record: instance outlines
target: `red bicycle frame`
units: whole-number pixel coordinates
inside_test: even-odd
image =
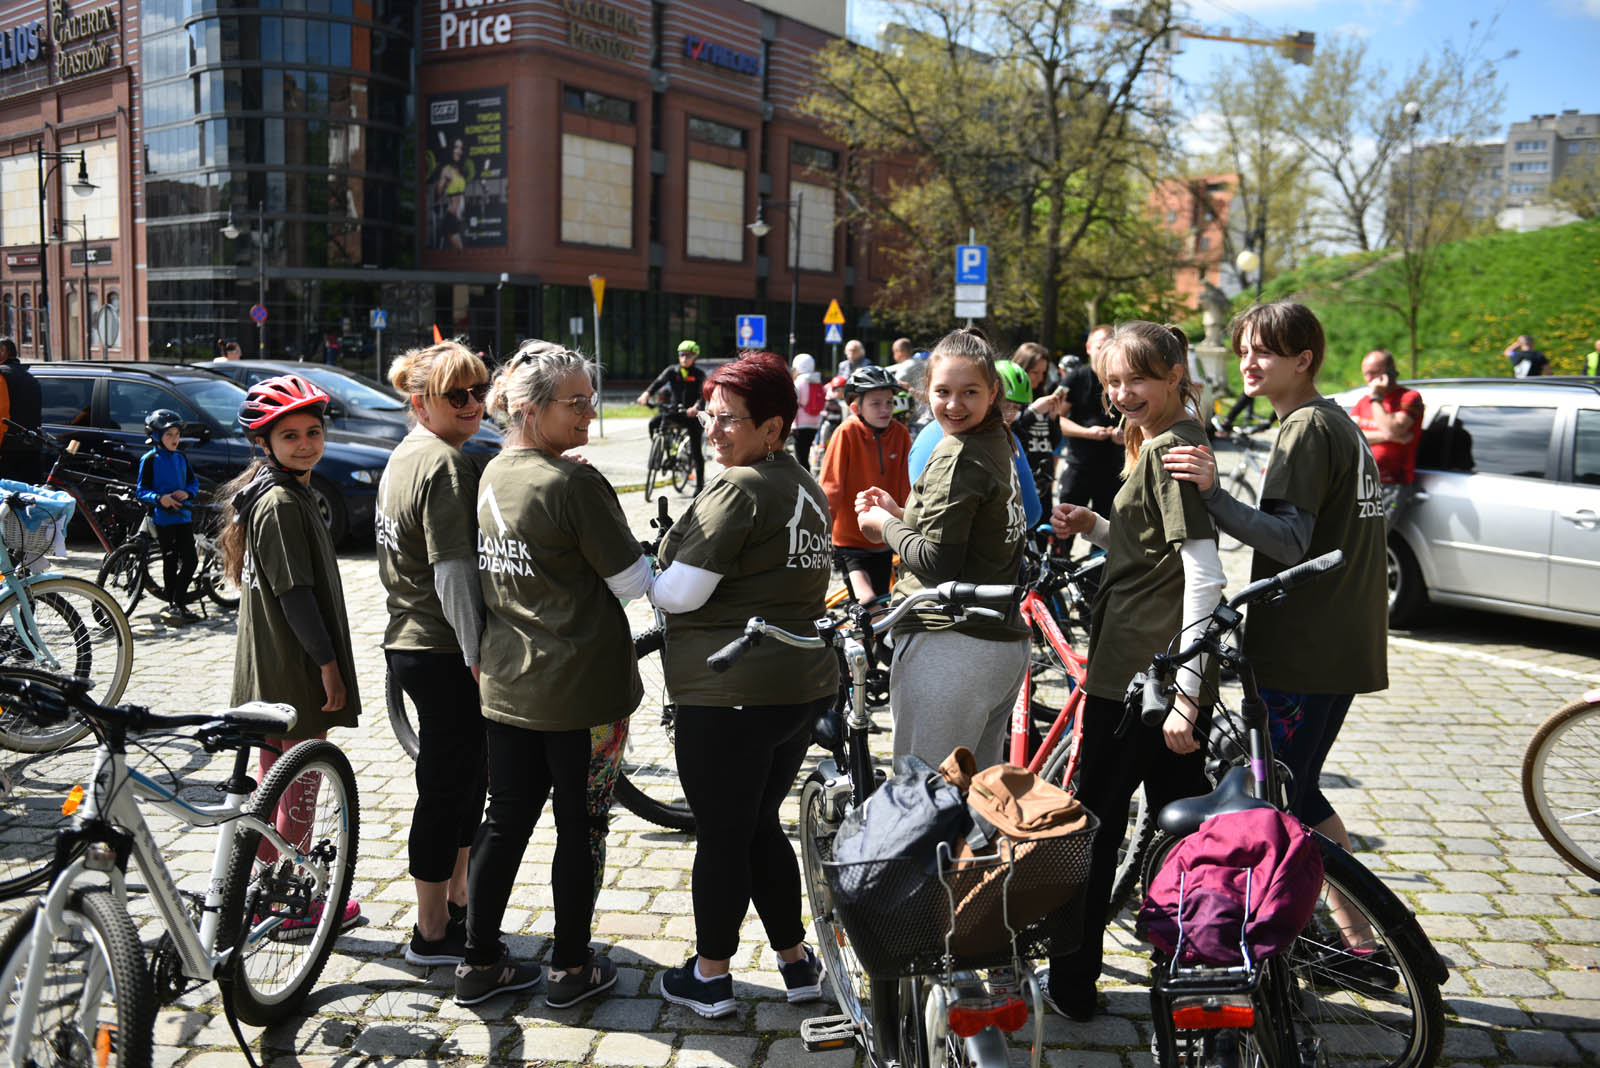
[[[1062,785],[1070,783],[1075,773],[1081,748],[1082,720],[1080,713],[1084,698],[1083,684],[1086,676],[1086,658],[1075,651],[1062,633],[1046,603],[1035,591],[1029,589],[1019,605],[1023,621],[1040,632],[1064,665],[1072,684],[1072,691],[1030,760],[1028,753],[1028,742],[1033,688],[1031,665],[1026,673],[1013,710],[1010,727],[1010,764],[1026,767],[1036,773],[1042,768],[1046,756],[1052,753],[1066,731],[1070,728],[1072,752],[1061,778]]]

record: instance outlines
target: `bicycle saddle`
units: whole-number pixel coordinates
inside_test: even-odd
[[[1212,816],[1260,808],[1275,808],[1273,804],[1249,794],[1249,788],[1252,781],[1248,767],[1235,767],[1226,773],[1216,788],[1208,794],[1174,801],[1164,806],[1158,816],[1158,825],[1161,830],[1177,837],[1187,836],[1197,830],[1204,821]]]

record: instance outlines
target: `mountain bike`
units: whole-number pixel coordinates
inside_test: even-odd
[[[681,494],[687,490],[694,475],[693,449],[689,431],[682,421],[686,417],[687,407],[677,404],[659,405],[660,423],[650,442],[643,493],[648,500],[659,483],[663,485],[670,480],[675,490]]]
[[[1032,1064],[1039,1065],[1043,1026],[1042,995],[1028,961],[1047,954],[1056,937],[1075,937],[1082,924],[1072,904],[1035,923],[994,932],[994,950],[963,957],[953,952],[955,902],[986,874],[1000,871],[1007,903],[1015,873],[1004,850],[995,859],[954,866],[943,842],[937,878],[930,878],[920,857],[907,860],[891,877],[910,897],[889,893],[872,904],[838,891],[839,882],[853,880],[833,859],[833,843],[846,816],[863,805],[880,781],[870,751],[865,689],[868,661],[859,631],[885,631],[913,608],[937,605],[957,619],[1015,603],[1023,591],[1011,586],[974,586],[952,582],[913,593],[879,621],[867,621],[863,610],[850,629],[819,619],[815,636],[793,635],[758,618],[750,620],[743,635],[707,660],[712,670],[723,670],[751,647],[768,638],[796,648],[832,648],[840,660],[843,690],[850,703],[844,745],[806,780],[801,795],[802,872],[813,919],[814,941],[841,1014],[804,1021],[800,1033],[808,1050],[836,1049],[859,1043],[873,1067],[972,1064],[998,1067],[1009,1063],[1005,1034],[1021,1030],[1033,1018]],[[1086,877],[1090,831],[1062,837],[1060,860],[1049,877],[1064,884]],[[898,861],[870,862],[875,869]]]
[[[125,615],[113,599],[94,583],[49,572],[34,574],[29,570],[51,552],[75,509],[71,497],[58,491],[0,481],[0,663],[88,680],[93,698],[113,702],[121,696],[131,673],[134,641]],[[71,743],[87,734],[88,724],[70,719],[44,728],[0,705],[0,748],[21,752],[48,751]]]
[[[1529,815],[1542,836],[1563,859],[1591,879],[1600,880],[1600,687],[1552,714],[1533,734],[1522,764],[1522,790]]]
[[[1324,885],[1310,922],[1285,951],[1231,972],[1186,967],[1157,955],[1152,971],[1152,999],[1158,1064],[1279,1067],[1353,1062],[1407,1068],[1433,1065],[1440,1051],[1444,1026],[1440,986],[1448,977],[1444,963],[1408,907],[1360,862],[1326,837],[1310,831],[1324,864]],[[1281,596],[1288,589],[1343,565],[1343,553],[1337,550],[1255,582],[1212,612],[1199,636],[1175,652],[1156,655],[1149,670],[1134,677],[1128,697],[1130,715],[1139,714],[1146,725],[1160,725],[1172,708],[1178,666],[1204,654],[1235,670],[1243,693],[1238,710],[1243,732],[1230,732],[1232,765],[1211,794],[1169,803],[1158,816],[1159,835],[1146,862],[1144,885],[1150,886],[1176,842],[1212,815],[1253,807],[1287,807],[1279,768],[1271,753],[1267,715],[1250,662],[1225,640],[1243,622],[1243,606]],[[1214,721],[1226,724],[1230,718],[1218,702]]]
[[[0,679],[0,698],[45,722],[75,717],[92,725],[98,739],[92,777],[67,797],[73,824],[59,835],[58,855],[70,857],[36,906],[18,916],[0,940],[0,1043],[14,1064],[148,1065],[155,1010],[202,982],[219,982],[224,1010],[247,1061],[254,1064],[236,1020],[264,1027],[295,1013],[317,981],[338,933],[353,880],[359,835],[359,802],[354,774],[343,752],[325,740],[295,744],[273,765],[259,789],[249,775],[251,750],[292,730],[296,714],[289,706],[255,703],[216,713],[159,714],[137,706],[108,707],[91,700],[80,680],[23,681]],[[186,728],[204,751],[235,753],[218,804],[194,804],[127,764],[126,749],[134,735],[169,734]],[[203,893],[180,890],[143,812],[147,804],[181,824],[217,830],[208,882]],[[128,908],[127,863],[137,864],[162,929],[148,968]],[[276,827],[284,798],[307,817],[289,834]]]
[[[1272,444],[1257,437],[1276,426],[1275,422],[1266,422],[1224,430],[1214,421],[1213,425],[1216,438],[1230,442],[1239,449],[1236,463],[1225,476],[1218,465],[1217,476],[1220,486],[1233,497],[1252,507],[1258,506],[1260,489],[1264,482],[1267,462],[1272,450]],[[1235,551],[1244,544],[1232,536],[1218,531],[1218,547],[1224,551]]]
[[[664,645],[663,620],[658,610],[653,625],[633,636],[635,654],[645,696],[632,716],[614,794],[616,801],[639,817],[669,830],[693,831],[694,819],[678,780],[673,744],[676,710],[667,692],[661,653]],[[390,726],[403,751],[415,760],[419,746],[414,714],[408,699],[391,672],[385,672],[385,696]],[[641,542],[641,550],[653,558],[671,523],[666,496],[661,496],[658,515],[650,523],[658,531],[654,542]]]
[[[162,578],[163,558],[152,516],[147,513],[134,534],[104,558],[95,581],[115,598],[126,614],[131,615],[145,592],[165,603],[171,601]],[[192,603],[207,597],[221,608],[236,608],[240,599],[240,590],[224,573],[222,553],[213,531],[218,509],[213,505],[196,502],[190,505],[194,518],[194,538],[198,564],[190,582],[187,600]]]

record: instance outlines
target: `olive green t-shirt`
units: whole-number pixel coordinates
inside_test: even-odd
[[[252,700],[287,703],[297,709],[298,721],[289,738],[302,739],[322,734],[332,727],[352,727],[358,724],[360,701],[339,567],[332,541],[309,489],[295,482],[270,488],[255,502],[248,518],[231,701],[236,704]],[[294,587],[310,587],[333,646],[347,696],[342,710],[322,712],[326,699],[320,671],[288,623],[278,598]]]
[[[1377,465],[1358,426],[1335,402],[1320,397],[1285,416],[1269,458],[1261,499],[1281,499],[1316,517],[1306,560],[1338,548],[1345,552],[1345,566],[1294,589],[1276,604],[1257,603],[1248,608],[1243,647],[1262,687],[1302,693],[1335,694],[1374,692],[1387,687],[1387,618],[1386,529]],[[1276,561],[1257,551],[1252,562],[1252,580],[1269,576],[1302,561]]]
[[[1134,674],[1149,667],[1153,655],[1168,648],[1182,627],[1185,576],[1179,546],[1188,539],[1215,539],[1214,527],[1195,484],[1172,478],[1165,470],[1161,456],[1177,445],[1208,445],[1203,427],[1192,419],[1183,419],[1143,444],[1139,457],[1115,497],[1110,518],[1104,575],[1092,611],[1087,690],[1093,696],[1121,701]]]
[[[380,481],[374,521],[378,573],[387,593],[388,622],[382,647],[389,649],[459,654],[461,645],[445,614],[435,588],[433,565],[444,560],[474,558],[477,472],[463,453],[429,432],[414,430],[393,451]]]
[[[831,523],[826,496],[814,478],[784,451],[752,464],[727,468],[695,501],[691,508],[670,530],[660,551],[663,565],[682,563],[723,576],[709,600],[697,610],[666,615],[664,666],[670,698],[680,704],[726,706],[799,704],[837,693],[840,681],[835,653],[826,649],[797,649],[768,638],[720,675],[705,666],[706,658],[741,635],[753,615],[798,635],[815,635],[814,622],[823,616],[832,560]]]
[[[478,570],[487,613],[480,651],[482,713],[491,720],[540,731],[576,730],[614,722],[632,714],[643,692],[624,608],[603,580],[627,569],[642,555],[639,543],[631,534],[612,486],[596,468],[527,448],[505,448],[484,467],[476,504]]]
[[[913,485],[903,511],[903,523],[940,546],[965,546],[965,553],[957,574],[946,579],[979,584],[1014,584],[1019,581],[1026,534],[1026,517],[1011,451],[1012,434],[1002,423],[987,429],[945,436],[937,445],[921,475]],[[914,612],[897,625],[896,631],[951,629],[984,640],[1009,641],[1028,634],[1018,612],[1013,609],[1004,621],[975,616],[956,624],[943,614]],[[932,584],[927,576],[919,576],[907,565],[897,589],[908,594]]]

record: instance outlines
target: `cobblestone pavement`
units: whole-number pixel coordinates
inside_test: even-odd
[[[1593,632],[1458,612],[1439,628],[1391,638],[1390,690],[1358,700],[1326,770],[1329,794],[1357,838],[1362,859],[1409,902],[1451,967],[1446,993],[1450,1021],[1441,1064],[1567,1064],[1600,1061],[1600,892],[1552,854],[1525,816],[1517,775],[1525,743],[1542,718],[1600,680]],[[411,763],[396,746],[383,713],[380,641],[385,615],[371,551],[341,557],[366,707],[361,728],[336,734],[358,771],[363,819],[356,889],[368,922],[342,936],[305,1014],[264,1033],[246,1028],[267,1064],[392,1065],[515,1063],[842,1068],[858,1061],[853,1050],[807,1055],[798,1038],[799,1022],[818,1007],[790,1006],[753,914],[735,964],[740,1012],[709,1022],[660,999],[657,976],[692,953],[691,839],[653,828],[619,807],[614,811],[606,884],[599,897],[594,936],[621,968],[612,995],[565,1010],[550,1010],[541,994],[503,996],[466,1010],[450,1002],[451,970],[408,967],[401,953],[410,931],[412,890],[404,856],[413,794]],[[172,710],[222,706],[228,697],[234,646],[231,617],[172,631],[142,604],[133,621],[138,647],[129,698]],[[1056,1067],[1149,1064],[1145,962],[1129,930],[1115,927],[1104,981],[1110,1010],[1088,1026],[1048,1020],[1046,1063]],[[157,1064],[208,1067],[242,1063],[209,986],[161,1012]],[[529,848],[505,922],[515,954],[540,958],[553,925],[547,876],[555,836],[547,814]],[[587,451],[621,486],[642,479],[643,421],[612,419],[607,438]],[[193,883],[207,870],[209,842],[171,843],[172,864]],[[647,534],[647,506],[637,489],[622,494],[637,534]],[[93,563],[81,553],[69,570]]]

